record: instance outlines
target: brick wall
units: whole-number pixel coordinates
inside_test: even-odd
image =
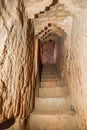
[[[47,64],[54,63],[55,60],[54,55],[54,51],[55,43],[53,42],[45,42],[45,44],[44,42],[42,46],[41,44],[40,50],[41,56],[41,60],[43,64]]]

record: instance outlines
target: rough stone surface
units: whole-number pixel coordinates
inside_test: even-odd
[[[43,0],[24,0],[24,4],[22,0],[0,0],[0,123],[13,117],[23,118],[27,117],[32,109],[33,105],[33,100],[35,81],[34,73],[34,39],[33,24],[33,20],[27,20],[30,18],[34,18],[34,28],[36,33],[39,37],[42,43],[43,43],[51,38],[57,43],[61,43],[56,46],[56,54],[59,54],[56,58],[56,64],[58,71],[65,80],[69,87],[70,93],[73,103],[73,108],[77,113],[78,120],[79,124],[81,130],[87,130],[87,91],[87,62],[86,64],[87,58],[87,47],[86,43],[87,39],[87,0],[58,0],[58,2],[55,6],[51,6],[52,0],[47,1]],[[54,86],[58,85],[52,82],[52,84],[48,83],[48,87],[52,85]],[[38,12],[38,19],[33,17]],[[37,72],[38,68],[37,66],[35,69],[35,77]],[[47,85],[47,81],[42,86]],[[15,128],[19,130],[19,125]],[[40,14],[40,11],[45,11]],[[36,61],[35,65],[38,66]],[[37,51],[35,57],[37,57]],[[23,120],[17,122],[22,122],[21,125]],[[47,6],[50,6],[46,9]]]
[[[86,53],[87,47],[86,43],[87,39],[87,21],[86,23],[87,19],[86,20],[87,16],[87,11],[82,11],[84,12],[79,12],[82,14],[78,14],[74,17],[72,33],[72,38],[71,53],[70,62],[70,66],[68,70],[68,81],[69,85],[70,85],[73,102],[75,106],[78,113],[79,121],[81,123],[79,123],[81,127],[81,130],[86,130],[87,128],[87,105],[86,101],[87,97],[87,81],[86,79],[87,75],[86,70],[87,72],[87,67],[86,63],[87,59],[87,55]]]
[[[86,62],[86,58],[87,60],[86,53],[86,44],[87,38],[86,40],[87,28],[87,23],[85,18],[87,17],[86,15],[87,13],[85,9],[84,11],[74,15],[72,21],[73,19],[71,29],[68,29],[68,31],[65,31],[67,35],[66,39],[59,45],[59,49],[61,50],[59,55],[60,59],[58,63],[57,64],[60,68],[60,72],[62,77],[66,77],[65,78],[68,84],[70,90],[71,98],[72,96],[73,106],[74,110],[77,111],[79,125],[81,130],[86,130],[87,128],[87,116],[86,110],[87,106],[86,101],[87,96],[86,89],[87,84],[86,77],[87,77],[86,72],[86,67],[87,69]],[[70,32],[69,30],[71,30],[71,34]],[[81,17],[82,15],[83,17],[83,18]]]
[[[32,18],[30,19],[34,18],[34,15],[40,13],[40,11],[44,11],[45,9],[45,7],[50,6],[48,5],[52,4],[52,0],[46,0],[48,1],[44,0],[33,0],[35,1],[24,0],[25,11],[27,16],[29,17],[27,18]]]
[[[24,9],[23,2],[21,1],[9,1],[11,0],[6,1],[1,0],[0,3],[0,123],[13,117],[26,118],[29,114],[32,109],[33,104],[32,102],[33,96],[33,92],[35,80],[34,75],[34,59],[33,61],[34,55],[34,37],[33,22],[32,20],[28,20],[24,13]]]

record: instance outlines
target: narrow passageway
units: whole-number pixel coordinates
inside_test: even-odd
[[[74,110],[71,97],[69,88],[67,82],[65,82],[65,80],[63,72],[65,68],[65,62],[66,62],[64,58],[67,57],[65,50],[65,43],[67,36],[63,29],[59,28],[54,28],[52,32],[48,31],[47,33],[47,37],[39,41],[40,48],[39,53],[39,57],[38,62],[40,62],[40,74],[39,72],[40,78],[40,85],[38,89],[38,95],[35,96],[35,105],[33,111],[30,115],[30,130],[79,130],[78,123],[76,115],[76,111]]]
[[[69,89],[67,85],[65,83],[63,79],[59,76],[57,71],[56,66],[55,64],[43,64],[43,67],[41,75],[41,88],[39,88],[39,97],[36,97],[35,102],[35,107],[32,114],[30,116],[30,130],[79,130],[78,127],[76,116],[76,114],[72,107],[72,105],[70,97]]]
[[[49,42],[44,42],[44,43],[40,45],[40,50],[41,60],[42,64],[50,64],[55,62],[54,55],[54,53],[55,49],[54,51],[55,47],[55,42],[53,41],[47,41]]]
[[[0,0],[0,130],[87,130],[87,0]]]
[[[58,46],[61,47],[59,46],[61,45],[56,45],[54,41],[51,41],[51,44],[49,41],[44,43],[39,47],[41,47],[40,52],[40,56],[41,66],[42,68],[40,74],[40,85],[38,94],[39,92],[38,96],[35,97],[35,106],[32,113],[30,115],[30,130],[79,130],[76,116],[76,112],[74,110],[72,105],[71,100],[69,89],[63,78],[61,76],[59,72],[58,71],[57,66],[59,62],[58,61],[61,57],[62,56],[62,52],[58,52]],[[61,48],[60,49],[60,51],[62,51]],[[60,53],[60,55],[57,54]],[[55,57],[56,54],[56,59]],[[56,61],[57,58],[57,63]],[[59,44],[61,44],[60,42]]]

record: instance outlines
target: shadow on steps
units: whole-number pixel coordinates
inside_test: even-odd
[[[15,118],[12,118],[0,124],[0,130],[4,130],[10,128],[15,122]]]

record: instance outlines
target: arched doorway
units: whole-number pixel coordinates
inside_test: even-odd
[[[50,41],[47,41],[40,45],[40,52],[41,60],[42,64],[50,64],[54,63],[54,54],[55,42],[52,40],[48,40]]]

